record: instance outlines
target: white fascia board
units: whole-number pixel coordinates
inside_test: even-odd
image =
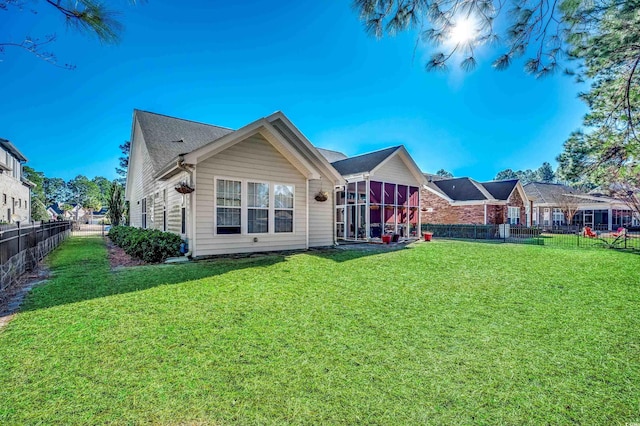
[[[278,111],[265,118],[270,123],[278,119],[284,122],[285,124],[304,145],[308,149],[313,153],[316,158],[315,161],[321,162],[325,169],[331,174],[334,179],[334,183],[342,183],[344,179],[340,173],[327,161],[325,157],[321,155],[317,149],[308,139],[288,118],[282,111]]]
[[[189,153],[184,155],[184,161],[188,164],[197,164],[215,155],[241,141],[257,133],[259,129],[267,120],[259,119],[237,130],[211,142],[208,144]]]
[[[269,122],[265,120],[264,127],[264,131],[260,131],[260,134],[266,139],[308,179],[321,179],[321,174],[317,167],[311,164],[299,151],[299,150],[283,137],[280,134]]]
[[[426,178],[423,174],[406,149],[402,144],[400,148],[395,151],[379,164],[369,173],[373,175],[389,161],[395,156],[399,155],[401,160],[403,161],[411,173],[414,177],[418,186],[423,184],[426,182]]]

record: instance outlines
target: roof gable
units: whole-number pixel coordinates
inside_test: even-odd
[[[402,147],[400,146],[393,147],[377,151],[348,158],[331,163],[334,168],[343,176],[370,172],[383,162],[400,148]]]
[[[332,150],[325,149],[316,147],[316,148],[321,155],[330,163],[331,163],[349,158],[344,153]]]
[[[134,110],[134,117],[139,123],[155,173],[159,171],[179,156],[193,151],[232,132],[232,129],[182,119],[140,110]]]
[[[27,162],[27,158],[9,141],[5,139],[1,138],[0,139],[0,146],[10,153],[11,155],[21,162]]]

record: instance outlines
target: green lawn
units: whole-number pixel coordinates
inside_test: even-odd
[[[0,424],[433,424],[620,424],[640,422],[640,255],[606,250],[567,250],[535,246],[437,241],[387,253],[332,251],[175,265],[146,266],[110,272],[103,243],[97,238],[71,239],[48,258],[55,275],[50,283],[34,290],[20,314],[0,333]]]

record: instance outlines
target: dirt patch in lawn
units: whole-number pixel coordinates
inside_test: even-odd
[[[113,243],[110,238],[105,237],[111,269],[118,269],[124,267],[139,266],[147,263],[139,259],[134,258],[125,252],[124,250]]]

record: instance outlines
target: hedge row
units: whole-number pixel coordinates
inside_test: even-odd
[[[180,245],[182,241],[178,235],[172,233],[149,229],[144,229],[127,226],[115,226],[110,229],[108,234],[112,241],[130,255],[151,263],[161,262],[171,257],[180,255]]]

